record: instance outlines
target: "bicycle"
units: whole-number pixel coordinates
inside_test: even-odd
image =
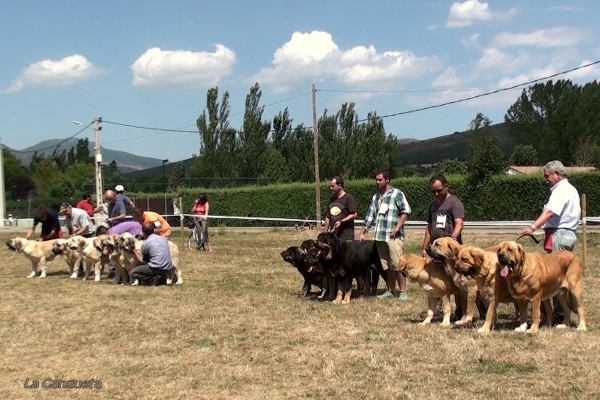
[[[307,217],[304,222],[299,222],[295,224],[295,229],[298,230],[303,231],[309,229],[307,230],[312,230],[317,226],[314,224],[309,222],[309,218]]]
[[[188,227],[193,230],[190,234],[186,243],[186,246],[188,250],[206,251],[206,236],[199,221],[197,223],[195,218],[192,218],[192,221],[188,225]]]

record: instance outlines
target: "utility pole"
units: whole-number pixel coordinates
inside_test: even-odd
[[[95,164],[95,180],[96,202],[96,207],[103,203],[103,194],[102,171],[102,156],[100,150],[100,132],[101,128],[102,117],[96,117],[94,120],[94,134]]]
[[[317,119],[316,108],[316,88],[314,82],[312,85],[312,96],[313,118],[313,132],[314,152],[315,174],[316,205],[316,211],[317,229],[321,229],[321,208],[320,201],[321,197],[320,192],[319,160],[318,135]]]
[[[3,150],[4,146],[2,145],[0,139],[0,219],[3,226],[6,217],[5,200],[4,171],[4,167]]]

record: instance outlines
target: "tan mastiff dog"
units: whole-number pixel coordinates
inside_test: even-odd
[[[434,316],[434,311],[437,303],[440,298],[442,299],[443,314],[443,320],[440,326],[451,326],[450,317],[452,311],[450,301],[450,294],[458,294],[458,289],[453,282],[450,276],[438,265],[432,262],[427,262],[427,259],[414,254],[404,254],[400,259],[399,272],[403,273],[410,281],[418,283],[425,292],[427,296],[428,302],[427,316],[420,324],[429,324]]]
[[[53,252],[54,243],[59,239],[55,239],[46,241],[29,240],[22,237],[13,237],[6,242],[7,247],[12,251],[23,255],[31,261],[32,272],[26,277],[30,278],[36,276],[37,270],[41,271],[39,278],[45,278],[47,271],[47,263],[55,259],[58,255]]]
[[[484,249],[472,246],[465,246],[460,250],[455,267],[456,271],[463,275],[472,277],[475,281],[477,285],[479,293],[485,302],[487,309],[486,317],[484,325],[478,329],[478,333],[486,333],[493,329],[497,316],[497,307],[499,303],[514,303],[516,308],[516,303],[509,290],[507,285],[507,281],[500,276],[500,265],[498,259],[497,250],[498,246],[494,246]],[[519,319],[521,324],[526,323],[527,318],[527,314],[520,314]]]
[[[458,295],[461,303],[463,315],[460,320],[456,322],[456,325],[467,325],[472,324],[475,306],[476,304],[481,318],[486,314],[486,309],[484,304],[478,293],[477,284],[473,278],[459,274],[454,267],[458,259],[458,255],[463,246],[453,239],[449,237],[437,238],[428,248],[427,252],[434,262],[443,265],[443,269],[451,278],[454,284],[458,289]]]
[[[532,324],[528,330],[526,322],[521,324],[516,330],[534,333],[538,332],[540,321],[540,306],[543,300],[548,300],[557,294],[564,311],[564,321],[556,328],[567,328],[570,323],[570,316],[571,310],[579,315],[579,322],[577,330],[586,330],[585,312],[583,305],[583,265],[581,259],[571,251],[558,251],[547,254],[541,254],[526,252],[522,245],[514,241],[505,241],[499,244],[497,254],[500,267],[500,276],[506,280],[511,296],[517,300],[522,319],[527,310],[527,305],[532,302]],[[552,311],[549,301],[545,303],[548,325],[552,326]]]

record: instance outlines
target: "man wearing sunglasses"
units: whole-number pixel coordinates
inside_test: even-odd
[[[433,176],[430,180],[430,188],[435,200],[430,204],[427,219],[427,226],[423,243],[422,252],[422,257],[428,257],[426,251],[429,245],[438,238],[445,237],[451,237],[462,245],[462,232],[464,224],[465,213],[464,206],[460,199],[450,193],[448,189],[449,185],[443,173]]]

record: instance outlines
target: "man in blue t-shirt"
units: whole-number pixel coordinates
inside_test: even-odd
[[[134,282],[132,285],[145,284],[155,286],[166,282],[167,279],[174,279],[175,275],[170,252],[168,239],[154,233],[154,225],[150,223],[146,223],[142,227],[143,234],[145,239],[141,249],[141,254],[134,250],[134,254],[140,265],[131,270],[130,275]]]

